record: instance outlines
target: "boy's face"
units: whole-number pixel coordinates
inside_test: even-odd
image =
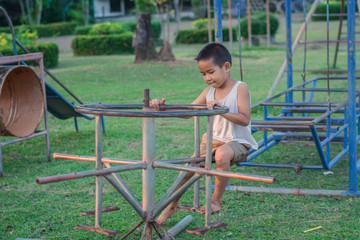
[[[198,60],[198,65],[200,72],[203,76],[204,81],[210,86],[214,87],[215,88],[221,88],[226,80],[229,78],[229,71],[231,66],[229,62],[227,62],[221,67],[220,67],[216,64],[213,62],[213,58],[209,58],[211,59]]]

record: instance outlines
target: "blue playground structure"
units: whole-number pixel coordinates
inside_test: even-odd
[[[319,1],[314,2],[313,9],[306,13],[305,8],[305,2],[303,2],[305,24],[293,43],[292,38],[291,0],[286,0],[286,59],[284,70],[286,69],[287,89],[251,106],[251,108],[262,108],[263,114],[263,120],[252,120],[252,133],[263,131],[263,139],[258,142],[259,149],[251,151],[246,163],[237,163],[242,166],[269,167],[303,169],[331,169],[345,154],[349,154],[349,187],[345,190],[301,189],[228,186],[226,190],[292,194],[331,195],[339,195],[360,196],[358,185],[357,174],[360,169],[360,162],[357,158],[357,143],[360,139],[360,89],[356,89],[356,79],[360,79],[356,74],[356,65],[355,50],[357,41],[355,41],[355,0],[347,0],[347,10],[339,14],[329,14],[329,1],[327,0],[327,13],[322,15],[327,16],[327,40],[322,42],[327,44],[327,66],[326,75],[306,80],[306,44],[312,42],[307,40],[306,31],[308,22]],[[308,165],[273,163],[255,163],[251,161],[280,142],[284,142],[299,141],[309,141],[315,144],[320,160],[320,165]],[[347,17],[347,55],[348,61],[347,76],[330,76],[329,61],[329,15],[334,16]],[[292,58],[293,52],[304,30],[305,30],[304,66],[302,83],[293,86],[293,67]],[[222,31],[221,0],[214,0],[214,7],[216,31],[215,41],[222,44]],[[330,82],[347,81],[347,88],[330,88]],[[339,153],[331,154],[334,150],[329,143],[341,142],[343,146]],[[321,93],[327,93],[327,102],[317,102],[313,100]],[[241,34],[239,30],[239,46],[241,80],[243,79],[241,61]],[[273,116],[269,114],[269,108],[279,108],[280,114]],[[327,81],[327,88],[316,87],[319,81]],[[334,94],[337,98],[337,103],[330,100]],[[330,41],[336,43],[345,42],[339,39]],[[239,28],[240,30],[240,7],[238,12]],[[281,96],[286,100],[276,102]],[[284,71],[281,71],[279,79]],[[302,99],[295,102],[294,99]]]

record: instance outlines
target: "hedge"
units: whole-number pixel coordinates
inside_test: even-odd
[[[59,23],[43,24],[36,26],[31,27],[29,26],[25,26],[28,27],[32,31],[36,31],[38,35],[38,37],[48,37],[57,36],[70,35],[74,34],[77,23],[75,22],[61,22]],[[0,32],[10,33],[10,31],[9,27],[0,27]],[[14,26],[15,33],[19,31],[17,30],[23,26]]]
[[[61,22],[59,23],[55,23],[40,25],[32,27],[33,30],[37,31],[39,37],[48,37],[57,36],[70,35],[74,34],[75,29],[77,25],[77,23],[75,22]]]
[[[341,2],[332,2],[330,3],[329,4],[329,13],[332,14],[340,13],[341,11]],[[327,12],[327,4],[325,3],[319,3],[314,13],[317,14],[326,14]],[[312,16],[312,20],[317,21],[326,21],[328,17],[324,16]],[[339,16],[329,16],[329,20],[338,20],[339,18]],[[347,13],[347,2],[345,2],[344,5],[344,13]],[[356,1],[355,6],[356,4],[355,8],[356,12],[358,12],[358,8],[357,3]],[[346,19],[346,16],[344,16],[343,19]]]
[[[77,35],[88,35],[91,29],[92,29],[92,25],[89,25],[85,26],[77,26],[75,29],[75,30],[74,34]]]
[[[43,42],[41,43],[34,44],[26,46],[25,47],[32,53],[39,52],[43,52],[44,54],[44,66],[47,68],[52,68],[57,66],[58,64],[59,50],[57,44],[56,44],[52,42]],[[3,48],[0,48],[0,52],[5,56],[11,56],[13,55],[13,51],[12,47],[7,47]],[[22,50],[18,48],[18,54],[24,54],[26,53]],[[37,65],[33,62],[29,62],[28,64],[33,65]]]
[[[259,14],[252,17],[251,18],[251,31],[252,35],[266,35],[267,32],[266,27],[266,14]],[[274,15],[270,14],[270,35],[273,36],[275,35],[278,29],[279,25],[279,20]],[[240,25],[241,23],[241,36],[247,39],[248,37],[248,18],[241,20]]]
[[[114,54],[133,53],[132,42],[132,32],[124,32],[126,33],[115,35],[106,35],[102,36],[90,35],[85,36],[85,35],[76,36],[72,41],[72,46],[73,52],[75,56],[90,55],[109,55]]]
[[[179,30],[176,40],[176,43],[188,44],[197,43],[207,43],[209,42],[208,37],[208,30],[206,29],[185,29],[183,30]],[[229,28],[223,28],[223,41],[229,41]],[[236,32],[237,27],[233,27],[232,29],[233,33],[233,40],[237,40],[237,30]],[[212,29],[212,36],[215,36],[214,31],[214,29]]]

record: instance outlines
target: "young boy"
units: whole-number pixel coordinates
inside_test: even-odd
[[[200,72],[203,76],[205,83],[209,85],[192,104],[207,104],[207,109],[213,109],[214,105],[221,106],[225,106],[229,108],[229,113],[214,116],[212,151],[215,157],[216,169],[219,170],[229,171],[231,164],[236,162],[245,161],[249,151],[252,148],[257,149],[257,144],[251,134],[250,118],[251,114],[250,101],[250,94],[246,84],[232,79],[229,73],[232,64],[230,52],[222,45],[217,43],[210,43],[201,50],[196,58]],[[224,192],[229,178],[215,176],[215,189],[212,198],[211,206],[212,214],[221,210],[222,198]],[[176,211],[177,204],[180,199],[177,199],[168,206],[156,221],[161,224]],[[201,155],[205,157],[206,143],[206,134],[204,134],[200,148]],[[165,104],[165,98],[161,100],[153,99],[150,104],[158,109],[160,104]],[[182,184],[186,182],[192,175],[190,172]],[[201,207],[201,212],[205,212],[205,207]]]

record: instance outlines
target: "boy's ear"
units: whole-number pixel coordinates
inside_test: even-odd
[[[227,72],[229,72],[231,68],[231,64],[229,62],[225,62],[223,66]]]

